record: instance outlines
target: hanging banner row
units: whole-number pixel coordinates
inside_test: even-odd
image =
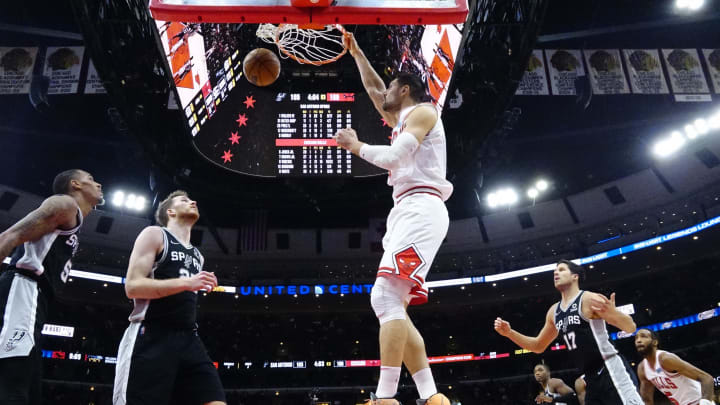
[[[93,64],[87,57],[84,61],[84,46],[67,46],[65,47],[50,47],[44,48],[44,62],[41,74],[50,80],[48,94],[76,94],[79,90],[81,78],[85,78],[82,93],[87,94],[102,94],[106,92]],[[29,93],[35,71],[35,66],[42,48],[34,47],[0,47],[0,94],[25,94]]]
[[[715,94],[720,94],[720,49],[702,49],[700,53],[695,49],[599,49],[581,50],[548,49],[533,51],[522,79],[516,91],[516,95],[576,95],[576,78],[588,75],[594,94],[602,95],[611,94],[670,94],[670,88],[675,95],[692,95],[704,94],[708,96],[696,98],[700,101],[710,101],[708,81],[711,81]],[[706,71],[703,70],[700,54],[702,54]],[[668,87],[666,77],[671,80]],[[706,80],[706,72],[710,79]]]

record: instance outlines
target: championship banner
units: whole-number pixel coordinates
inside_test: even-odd
[[[107,93],[94,65],[93,61],[89,60],[87,73],[87,77],[85,83],[84,94],[103,94]]]
[[[635,94],[669,94],[669,91],[660,60],[659,53],[656,49],[626,49],[622,51],[629,76],[632,92]]]
[[[710,81],[712,82],[715,94],[720,94],[720,49],[702,49],[703,54],[706,62],[707,69],[710,74]]]
[[[45,66],[43,71],[45,76],[49,77],[50,81],[48,94],[72,94],[77,93],[84,51],[84,47],[80,46],[74,46],[70,47],[48,47],[46,53]]]
[[[627,94],[630,92],[622,65],[619,50],[606,50],[583,50],[588,68],[594,94],[604,95],[607,94]]]
[[[38,47],[0,47],[0,94],[27,94],[29,93],[33,69],[37,55]]]
[[[527,67],[522,79],[519,84],[515,94],[518,95],[549,95],[547,77],[543,60],[543,54],[542,50],[533,50],[533,51],[529,59]]]
[[[662,49],[662,53],[665,59],[672,89],[674,93],[683,94],[696,94],[709,93],[709,88],[701,66],[697,50],[693,49]]]
[[[575,81],[578,76],[585,76],[585,71],[582,60],[581,52],[578,50],[561,50],[547,49],[545,53],[548,64],[552,94],[555,95],[576,95]]]

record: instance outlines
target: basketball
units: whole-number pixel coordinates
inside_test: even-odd
[[[444,395],[440,393],[437,393],[429,398],[426,403],[426,405],[450,405],[451,403],[448,398]]]
[[[263,48],[257,48],[247,54],[243,61],[243,73],[249,82],[257,86],[263,87],[274,83],[278,77],[281,69],[280,65],[280,61],[276,54],[270,50]]]

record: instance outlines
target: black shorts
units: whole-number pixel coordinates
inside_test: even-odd
[[[217,370],[210,359],[205,348],[196,331],[192,330],[177,330],[162,328],[157,328],[139,323],[132,323],[125,333],[121,342],[117,361],[113,401],[114,405],[169,404],[190,404],[199,405],[213,401],[225,401],[225,396]]]
[[[638,384],[637,377],[625,358],[618,354],[606,360],[605,365],[598,370],[587,372],[585,374],[586,388],[585,405],[645,405],[637,390]]]
[[[41,352],[39,345],[42,327],[46,319],[47,307],[47,298],[36,282],[11,270],[6,270],[0,274],[0,339],[0,405],[41,404],[41,385],[42,367]]]

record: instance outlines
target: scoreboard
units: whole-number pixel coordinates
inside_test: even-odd
[[[354,93],[318,93],[304,94],[294,93],[289,95],[289,102],[280,105],[277,117],[277,137],[275,141],[278,155],[277,175],[282,176],[307,176],[352,175],[352,153],[338,147],[332,138],[339,129],[351,127],[353,123],[352,104],[354,100]]]
[[[371,144],[388,144],[391,131],[374,107],[366,93],[343,92],[283,92],[257,88],[242,79],[230,83],[235,87],[214,110],[208,110],[208,116],[201,128],[193,137],[193,143],[200,153],[217,165],[240,173],[266,177],[364,177],[386,174],[385,170],[374,166],[338,146],[333,138],[338,130],[349,127],[357,131],[359,140]]]

